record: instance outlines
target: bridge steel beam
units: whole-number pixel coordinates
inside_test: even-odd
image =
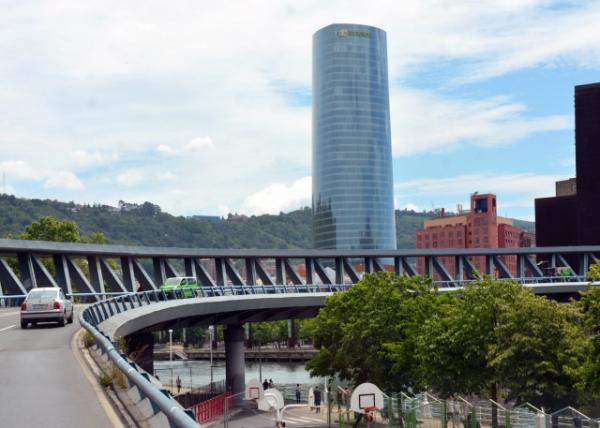
[[[314,271],[320,279],[322,283],[328,285],[332,285],[332,281],[330,277],[327,274],[325,270],[318,260],[316,259],[311,260],[313,261]]]
[[[464,257],[460,256],[455,256],[454,258],[455,276],[455,280],[460,282],[464,280]]]
[[[366,272],[375,272],[389,268],[383,264],[393,260],[395,272],[400,275],[416,275],[414,260],[421,257],[425,260],[425,273],[458,282],[468,277],[469,259],[485,260],[485,273],[497,272],[504,277],[545,276],[536,262],[543,259],[548,260],[550,266],[568,266],[580,274],[585,274],[600,252],[600,246],[512,248],[417,249],[413,250],[266,250],[200,249],[66,243],[38,241],[0,240],[0,257],[17,257],[19,268],[19,282],[14,281],[6,266],[0,268],[0,278],[3,282],[4,291],[20,289],[19,284],[26,290],[40,286],[60,286],[65,292],[90,289],[96,292],[107,291],[131,292],[136,286],[136,279],[146,289],[154,289],[168,277],[179,276],[168,260],[181,260],[185,266],[186,275],[195,276],[203,286],[217,285],[221,287],[233,284],[243,287],[261,283],[265,285],[304,284],[319,284],[332,285],[336,283],[357,282],[360,278],[352,265],[353,261],[364,260]],[[90,270],[81,277],[69,265],[69,260],[87,259]],[[505,256],[517,259],[516,272],[508,272]],[[119,275],[109,266],[110,260],[120,260],[123,276]],[[299,275],[294,263],[304,259],[306,275]],[[42,264],[52,258],[57,274],[51,273]],[[441,262],[445,257],[454,259],[454,272]],[[153,272],[143,267],[140,259],[152,259]],[[199,260],[210,262],[210,266],[199,262]],[[237,261],[245,263],[241,269]],[[263,268],[268,261],[269,269]],[[276,266],[271,271],[271,262]]]
[[[167,277],[174,277],[181,276],[177,270],[173,267],[168,259],[164,259],[164,263],[165,271]]]
[[[263,267],[260,261],[261,260],[257,258],[253,260],[255,265],[255,270],[260,280],[262,281],[263,285],[274,285],[274,283],[272,279],[267,273]]]
[[[121,280],[117,275],[112,268],[104,258],[100,257],[99,259],[99,263],[101,267],[101,272],[107,284],[112,291],[119,291],[126,292],[128,291],[123,284]]]
[[[215,270],[216,274],[216,285],[219,286],[227,285],[226,280],[225,264],[223,258],[219,257],[214,259]]]
[[[70,294],[73,292],[70,274],[67,262],[67,256],[60,254],[54,254],[53,259],[54,265],[56,270],[57,282],[60,287],[65,294]]]
[[[286,258],[282,260],[284,264],[286,277],[295,285],[302,285],[304,284],[301,278],[295,270],[291,264],[289,259]]]
[[[525,264],[531,271],[534,277],[542,277],[544,276],[542,271],[541,270],[529,257],[525,256],[524,255],[523,261],[524,259]]]
[[[213,287],[217,285],[215,281],[206,269],[198,259],[194,259],[195,270],[196,272],[196,276],[200,284],[204,286],[211,286]]]
[[[426,256],[424,259],[425,271],[425,275],[429,276],[429,277],[433,278],[433,271],[434,273],[433,266],[433,257],[431,256]]]
[[[80,292],[87,292],[94,293],[100,291],[95,289],[80,268],[74,260],[67,256],[65,256],[65,261],[67,268],[67,274],[70,279],[70,285],[75,284]],[[94,296],[94,300],[99,300],[99,296]]]
[[[314,284],[314,270],[313,259],[309,257],[308,257],[306,258],[305,259],[305,275],[306,285],[310,285]]]
[[[236,268],[232,262],[230,258],[224,258],[223,261],[225,265],[225,271],[229,280],[230,280],[232,284],[240,286],[246,285],[241,275]]]
[[[165,259],[160,257],[155,257],[152,259],[153,267],[153,272],[154,280],[155,284],[161,285],[165,283],[167,276],[166,274]]]
[[[133,258],[131,260],[135,280],[138,282],[144,291],[154,290],[158,290],[158,288],[162,283],[157,286],[151,277],[137,259]]]
[[[404,271],[410,276],[414,276],[418,275],[418,274],[414,266],[410,263],[409,262],[406,257],[400,257],[401,261]]]
[[[0,258],[0,284],[5,287],[7,294],[13,295],[26,294],[27,290],[21,281],[11,268],[4,258]]]
[[[249,284],[256,284],[256,277],[257,279],[255,263],[253,258],[245,258],[244,261],[245,265],[246,283]]]
[[[511,272],[498,256],[491,256],[494,264],[495,266],[498,270],[501,278],[505,278],[512,279],[513,277]]]
[[[87,259],[88,263],[88,267],[90,274],[90,282],[93,288],[96,292],[105,293],[105,288],[103,276],[100,263],[99,257],[95,256],[88,256]]]
[[[25,288],[29,290],[33,288],[37,288],[37,283],[33,265],[32,257],[31,253],[18,253],[17,258],[19,267],[19,271],[21,276],[21,281]]]
[[[589,269],[589,253],[579,254],[579,267],[578,274],[584,276],[582,275],[586,275]]]
[[[121,264],[123,284],[127,292],[131,292],[136,291],[136,285],[135,287],[136,280],[134,271],[133,266],[133,262],[132,257],[128,256],[124,256],[120,258]]]
[[[193,258],[184,258],[184,266],[185,276],[197,278],[195,266]]]
[[[36,256],[32,256],[31,259],[36,280],[38,287],[58,287],[58,285],[41,260]]]
[[[354,283],[358,282],[360,279],[358,274],[355,270],[354,268],[351,264],[348,258],[344,257],[342,259],[344,271],[347,276],[349,277],[351,282]]]
[[[442,281],[446,281],[450,282],[454,281],[454,279],[447,270],[443,264],[439,261],[437,257],[432,257],[432,263],[433,267],[438,274],[439,274],[442,279]]]

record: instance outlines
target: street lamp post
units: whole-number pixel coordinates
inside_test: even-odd
[[[173,347],[172,339],[172,335],[173,331],[174,330],[170,329],[168,330],[169,336],[169,356],[171,377],[171,381],[170,384],[172,389],[173,383],[173,363],[172,365],[173,359],[173,350],[172,345]]]
[[[213,344],[214,326],[212,325],[207,329],[209,329],[210,345],[209,350],[210,348],[210,389],[212,392],[213,382]]]

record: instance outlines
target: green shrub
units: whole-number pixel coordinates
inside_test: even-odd
[[[83,343],[86,348],[89,348],[95,345],[95,341],[92,335],[87,331],[86,330],[83,336]]]

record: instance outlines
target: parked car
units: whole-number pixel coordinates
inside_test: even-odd
[[[35,288],[30,291],[21,306],[21,312],[20,316],[21,324],[21,328],[26,329],[30,323],[35,325],[38,322],[57,322],[61,326],[73,322],[73,305],[71,301],[67,299],[60,288],[54,287],[46,287],[42,288]]]
[[[160,286],[160,289],[168,293],[172,290],[183,290],[183,295],[186,297],[194,297],[194,290],[199,288],[196,278],[192,277],[171,277],[166,279],[165,283]],[[169,294],[166,295],[169,296]]]

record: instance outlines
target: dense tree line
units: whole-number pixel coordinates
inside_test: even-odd
[[[175,216],[162,211],[160,207],[149,202],[141,204],[132,204],[121,201],[119,208],[103,205],[79,205],[72,202],[18,198],[10,195],[0,195],[0,236],[20,234],[26,226],[43,217],[49,216],[61,220],[69,220],[76,223],[82,235],[90,235],[97,232],[102,232],[109,243],[135,244],[157,246],[172,246],[210,248],[312,248],[312,214],[310,208],[306,208],[276,215],[245,216],[231,214],[217,221],[208,221],[202,218]],[[432,216],[433,212],[416,212],[408,210],[396,211],[396,215],[398,248],[415,248],[415,232],[422,227],[423,221]],[[517,225],[531,230],[534,223],[522,222]]]
[[[581,295],[581,299],[564,305],[535,294],[529,289],[514,281],[483,278],[457,292],[442,293],[431,287],[430,280],[422,277],[399,277],[389,273],[379,273],[366,276],[350,290],[328,297],[326,305],[314,320],[313,337],[319,353],[306,365],[313,375],[339,377],[354,384],[370,381],[389,391],[411,391],[428,390],[442,397],[449,397],[455,394],[471,395],[512,402],[516,404],[527,402],[555,410],[566,405],[585,405],[600,396],[600,288],[592,287]],[[600,267],[594,266],[591,273],[600,279]]]

